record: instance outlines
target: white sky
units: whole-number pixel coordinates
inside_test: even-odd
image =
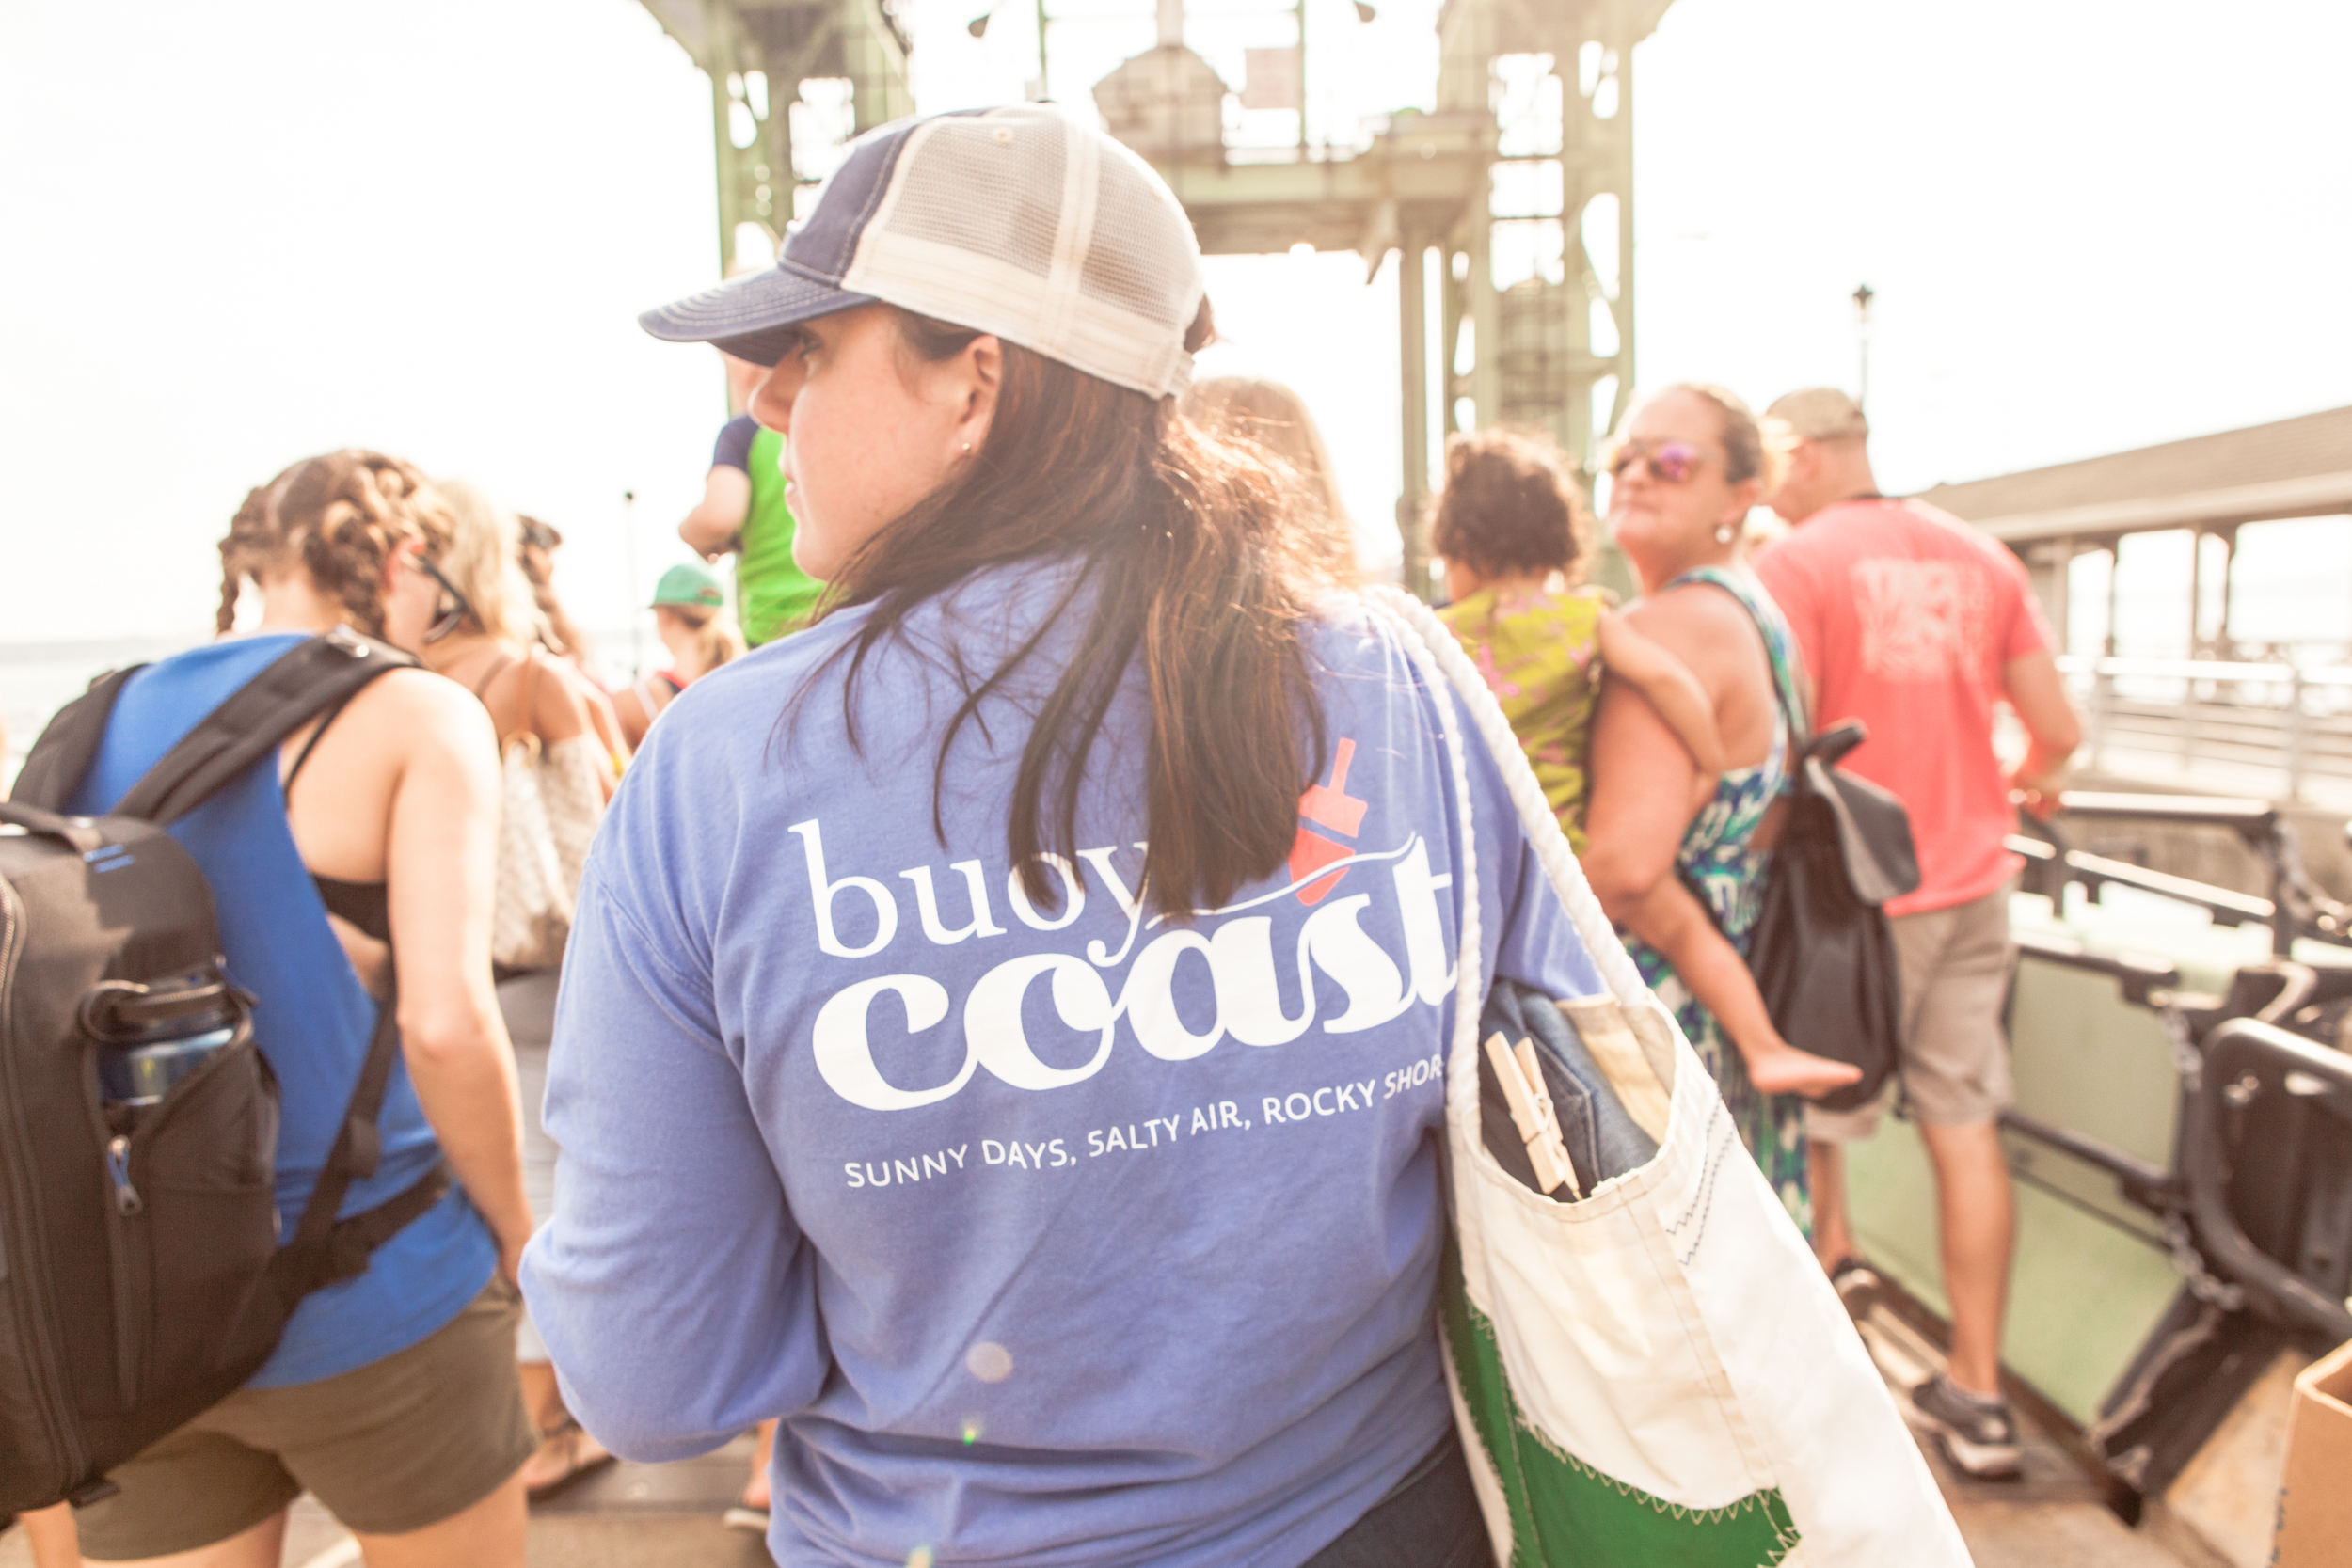
[[[707,281],[717,266],[707,86],[630,0],[119,0],[97,27],[84,7],[0,0],[0,641],[204,631],[218,589],[213,546],[245,491],[300,455],[370,444],[472,481],[570,535],[562,586],[582,621],[612,626],[681,549],[671,530],[697,494],[723,404],[713,356],[643,339],[634,312]],[[1933,7],[1880,0],[1679,0],[1634,58],[1640,378],[1722,380],[1759,404],[1796,384],[1851,382],[1853,285],[1879,290],[1870,403],[1883,483],[1915,488],[2352,403],[2352,106],[2340,74],[2352,51],[2352,8],[2325,0],[2247,0],[2235,6],[2042,0]],[[1397,453],[1393,285],[1346,257],[1214,260],[1210,282],[1229,341],[1202,368],[1284,377],[1319,411],[1359,518],[1383,526],[1392,515]],[[1328,131],[1428,95],[1436,0],[1382,0],[1380,21],[1359,28],[1342,0],[1310,0],[1315,121]],[[1035,56],[1031,5],[1011,0],[981,42],[963,32],[982,0],[913,0],[918,96],[927,110],[1016,96]],[[1147,0],[1053,0],[1127,19],[1057,24],[1053,87],[1067,101],[1150,36]],[[1194,39],[1236,81],[1240,45],[1287,41],[1279,20],[1211,22],[1200,4]],[[635,577],[626,577],[624,490],[637,492]]]

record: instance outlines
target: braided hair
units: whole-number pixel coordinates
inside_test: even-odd
[[[399,544],[421,535],[435,552],[446,546],[452,528],[446,504],[417,467],[402,460],[369,451],[348,449],[298,462],[246,497],[218,546],[223,577],[215,624],[220,634],[232,630],[242,585],[300,566],[323,595],[341,601],[347,624],[369,636],[382,638],[385,628],[380,592],[386,564]]]

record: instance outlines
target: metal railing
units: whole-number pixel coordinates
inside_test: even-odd
[[[2352,791],[2352,666],[2306,668],[2285,662],[2248,662],[2065,656],[2057,661],[2087,721],[2082,764],[2090,768],[2147,772],[2169,759],[2183,777],[2222,772],[2278,775],[2284,799],[2300,800],[2314,782]]]

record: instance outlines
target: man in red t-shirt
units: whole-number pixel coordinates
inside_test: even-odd
[[[1923,877],[1917,891],[1887,905],[1899,957],[1903,1019],[1899,1072],[1937,1177],[1942,1259],[1954,1332],[1948,1370],[1912,1395],[1958,1467],[1979,1476],[2014,1472],[2018,1459],[2015,1421],[1999,1394],[1999,1349],[2014,1227],[2012,1194],[1995,1124],[2011,1093],[2001,1012],[2014,956],[2006,910],[2018,861],[2003,847],[2018,794],[2036,811],[2081,736],[2022,562],[2004,547],[1933,507],[1881,496],[1871,471],[1863,411],[1842,392],[1822,388],[1789,393],[1767,409],[1765,431],[1784,454],[1783,472],[1765,500],[1794,531],[1760,554],[1755,567],[1791,626],[1813,681],[1817,727],[1860,718],[1869,735],[1842,766],[1895,792],[1909,812]],[[1841,1146],[1873,1132],[1880,1108],[1810,1113],[1817,1252],[1843,1287],[1867,1277],[1852,1256]],[[2007,701],[2024,723],[2031,747],[2013,775],[2005,777],[1993,747],[1995,705]]]

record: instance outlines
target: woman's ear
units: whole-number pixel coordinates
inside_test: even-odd
[[[379,602],[387,602],[404,584],[404,579],[411,569],[414,558],[423,554],[424,542],[421,538],[411,536],[397,541],[386,553],[380,572],[378,587]]]
[[[993,335],[983,335],[971,341],[949,363],[953,371],[958,417],[954,438],[975,452],[982,447],[989,432],[1002,385],[1004,356],[1000,340]]]
[[[1737,530],[1743,528],[1750,513],[1760,503],[1762,485],[1760,479],[1751,479],[1730,488],[1728,500],[1720,519]]]

